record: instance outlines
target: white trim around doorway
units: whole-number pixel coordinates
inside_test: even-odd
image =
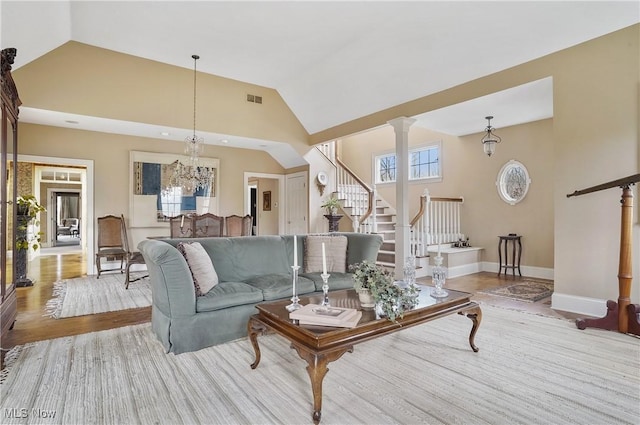
[[[86,261],[86,269],[88,274],[95,273],[93,260],[95,251],[95,238],[94,193],[94,161],[92,160],[69,158],[52,157],[32,155],[26,155],[18,154],[18,162],[26,162],[64,166],[78,166],[86,168],[86,180],[82,182],[82,190],[81,194],[82,198],[83,217],[85,218],[86,230],[85,232],[86,238],[82,238],[83,247],[85,247],[87,252]]]
[[[280,206],[278,209],[278,231],[281,235],[285,228],[285,213],[286,207],[283,196],[285,192],[285,182],[284,175],[278,174],[263,173],[246,171],[244,172],[243,193],[244,210],[246,214],[250,214],[251,208],[249,201],[249,180],[252,178],[257,178],[276,179],[278,182],[278,188],[280,195],[280,201],[279,199]]]

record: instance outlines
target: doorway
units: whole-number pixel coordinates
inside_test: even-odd
[[[31,185],[34,195],[39,199],[48,203],[51,199],[51,192],[67,192],[79,193],[80,216],[78,225],[79,233],[78,244],[66,247],[55,247],[50,243],[56,239],[56,231],[52,229],[51,216],[41,216],[41,230],[44,235],[42,248],[37,251],[39,256],[80,250],[83,254],[83,259],[88,274],[95,274],[94,255],[94,230],[93,221],[94,213],[93,209],[94,199],[93,187],[94,183],[94,167],[93,160],[26,155],[18,155],[18,161],[32,163],[34,166]],[[51,207],[47,206],[47,213],[51,211]]]
[[[244,214],[251,214],[254,219],[256,230],[256,235],[273,235],[284,234],[285,224],[285,211],[282,207],[282,203],[283,199],[281,194],[285,193],[285,184],[284,176],[279,174],[274,174],[250,172],[244,172]],[[254,188],[256,192],[255,201],[255,212],[252,211],[253,202],[251,193]]]
[[[81,208],[81,191],[69,189],[64,190],[56,189],[49,189],[50,211],[49,217],[50,223],[50,246],[67,246],[80,245],[82,236],[80,223],[82,219]]]

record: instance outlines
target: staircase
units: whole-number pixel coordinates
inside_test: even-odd
[[[341,209],[347,218],[351,220],[353,232],[381,234],[383,243],[379,252],[376,263],[392,271],[395,269],[395,241],[396,211],[371,188],[346,166],[335,154],[335,145],[327,144],[318,148],[336,168],[336,192],[332,195],[341,201]],[[416,256],[417,267],[427,268],[430,249],[439,245],[456,242],[463,235],[460,231],[460,208],[464,198],[448,198],[430,197],[426,189],[420,200],[420,209],[411,221],[410,252]]]
[[[376,196],[376,223],[377,231],[376,233],[381,235],[383,239],[383,243],[378,254],[376,263],[390,270],[395,269],[395,233],[396,217],[395,210],[389,206],[387,202]]]
[[[352,185],[346,186],[338,184],[338,192],[334,192],[334,196],[341,200],[342,209],[346,216],[352,220],[354,224],[354,231],[358,232],[380,234],[384,240],[378,255],[376,263],[390,270],[395,269],[395,233],[396,217],[395,210],[383,199],[374,193],[375,205],[375,209],[367,217],[363,218],[368,209],[368,203],[363,201],[367,198],[365,189],[360,189],[362,193],[355,195],[356,191]]]

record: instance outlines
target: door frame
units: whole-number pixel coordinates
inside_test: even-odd
[[[53,194],[68,193],[77,193],[80,201],[82,202],[82,189],[75,189],[53,188],[47,188],[47,201],[51,200]],[[57,225],[55,229],[51,222],[51,212],[49,218],[49,222],[47,228],[47,241],[50,246],[56,246],[57,240]],[[84,236],[81,231],[86,231],[82,222],[85,219],[80,219],[80,235]],[[81,202],[80,208],[82,214],[83,207]],[[57,220],[56,216],[52,217]],[[50,205],[49,201],[47,205]]]
[[[249,180],[252,178],[259,178],[274,179],[278,181],[279,199],[277,200],[272,200],[272,202],[279,202],[280,206],[278,209],[278,234],[282,234],[285,229],[285,219],[286,199],[282,196],[285,192],[285,175],[280,174],[262,173],[258,172],[244,171],[243,194],[244,214],[250,214],[251,208],[249,201]]]
[[[91,274],[95,273],[94,264],[95,243],[94,190],[94,160],[70,158],[52,157],[33,155],[28,155],[18,154],[18,162],[26,162],[66,166],[76,166],[85,167],[86,171],[86,181],[82,182],[82,207],[84,212],[85,224],[83,228],[87,239],[81,237],[81,244],[86,250],[86,266],[87,274]],[[39,189],[39,184],[34,191],[34,195],[40,198]]]

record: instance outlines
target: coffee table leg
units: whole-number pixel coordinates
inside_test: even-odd
[[[328,370],[327,364],[338,359],[346,352],[353,352],[353,346],[324,354],[316,354],[309,351],[304,348],[294,344],[293,347],[301,358],[307,361],[308,365],[306,369],[310,377],[314,402],[313,413],[312,417],[314,424],[318,425],[321,419],[322,395],[322,382]]]
[[[472,320],[473,324],[471,332],[469,338],[469,343],[471,347],[474,352],[478,352],[479,348],[475,345],[474,340],[482,318],[482,312],[480,306],[476,306],[458,313],[462,315],[465,315]]]
[[[266,327],[260,322],[251,317],[248,322],[248,335],[254,349],[255,355],[255,360],[253,364],[251,364],[251,368],[254,369],[258,366],[261,359],[261,354],[259,346],[257,339],[258,335],[266,332]]]

